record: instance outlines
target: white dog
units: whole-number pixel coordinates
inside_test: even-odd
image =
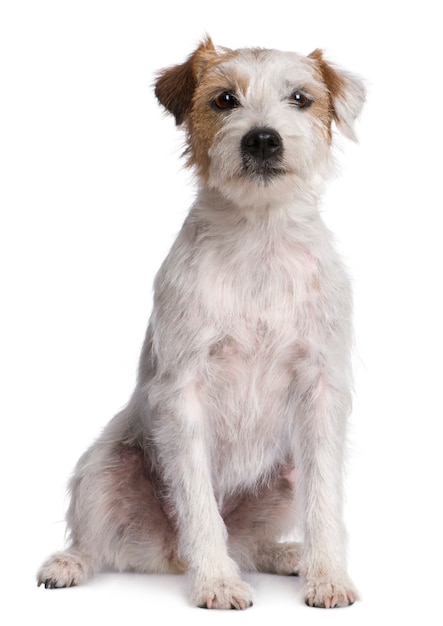
[[[342,474],[347,416],[350,410],[351,297],[348,280],[318,213],[318,200],[331,167],[332,124],[353,139],[353,123],[363,104],[365,91],[360,79],[327,63],[318,49],[308,56],[263,49],[217,49],[208,37],[184,63],[160,72],[156,84],[157,99],[187,132],[187,163],[195,169],[200,184],[197,199],[156,279],[154,305],[142,353],[137,385],[128,406],[109,423],[99,440],[80,458],[70,485],[71,502],[67,518],[72,543],[68,549],[51,557],[38,572],[38,583],[50,588],[78,585],[103,567],[141,572],[189,572],[193,603],[208,608],[246,608],[252,604],[252,589],[240,578],[240,569],[304,576],[306,604],[325,608],[350,605],[358,597],[345,569],[345,529],[342,520]],[[283,542],[297,527],[304,537],[301,543]]]

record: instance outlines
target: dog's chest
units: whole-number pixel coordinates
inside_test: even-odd
[[[325,295],[322,287],[323,273],[323,262],[319,255],[302,240],[298,241],[279,233],[261,233],[260,237],[249,236],[242,239],[240,234],[220,240],[202,249],[202,257],[196,287],[199,298],[210,315],[222,327],[232,327],[234,333],[239,330],[244,333],[243,341],[253,349],[257,342],[262,342],[274,332],[281,334],[286,328],[293,335],[298,324],[306,325],[307,318],[314,316],[319,301]]]
[[[202,377],[202,391],[207,419],[211,422],[211,431],[217,479],[222,485],[222,491],[247,477],[254,482],[276,464],[285,462],[291,450],[294,428],[294,383],[300,350],[306,340],[316,340],[323,304],[321,260],[301,242],[293,242],[281,236],[262,241],[254,247],[245,242],[237,246],[231,241],[223,246],[221,242],[208,250],[198,286],[198,296],[218,331],[218,339],[212,343]]]

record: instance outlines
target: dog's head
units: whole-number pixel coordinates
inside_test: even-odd
[[[176,124],[185,126],[188,142],[187,152],[188,164],[194,166],[203,182],[240,205],[282,202],[303,191],[314,192],[330,169],[330,152],[333,124],[351,139],[355,139],[353,124],[363,105],[365,92],[362,82],[355,76],[333,66],[324,59],[321,51],[316,50],[307,57],[295,53],[261,49],[235,49],[216,48],[208,37],[190,56],[185,63],[163,70],[156,79],[155,92],[160,103],[175,116]]]

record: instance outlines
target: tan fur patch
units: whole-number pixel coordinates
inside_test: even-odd
[[[209,166],[209,159],[208,152],[216,134],[221,128],[227,112],[217,112],[210,105],[211,101],[218,95],[224,91],[231,91],[235,93],[245,93],[248,82],[245,76],[227,76],[219,66],[237,55],[235,51],[224,48],[221,55],[217,52],[210,38],[206,38],[200,45],[188,58],[184,63],[164,70],[159,73],[155,86],[155,93],[161,104],[171,113],[175,116],[177,125],[186,123],[188,139],[188,146],[185,153],[188,158],[187,164],[191,166],[196,165],[199,174],[206,180]]]
[[[229,111],[216,111],[211,105],[211,101],[218,95],[225,91],[237,94],[246,92],[248,82],[245,76],[225,73],[221,65],[236,54],[232,51],[227,51],[222,55],[213,58],[205,66],[200,75],[200,80],[195,89],[191,108],[187,123],[189,146],[187,153],[189,166],[196,166],[198,173],[203,179],[207,180],[210,161],[208,153],[216,135],[222,128]]]
[[[332,137],[331,126],[332,121],[337,119],[337,117],[334,106],[334,99],[343,92],[344,82],[338,73],[324,60],[322,51],[317,49],[307,56],[309,58],[315,61],[320,79],[323,81],[327,89],[327,99],[322,104],[322,121],[324,121],[329,129],[328,133],[330,141]]]

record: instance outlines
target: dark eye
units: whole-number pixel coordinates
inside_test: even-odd
[[[297,90],[292,94],[291,99],[291,103],[298,107],[299,108],[305,108],[309,106],[313,102],[307,96],[300,91]]]
[[[232,109],[238,106],[238,101],[232,92],[224,91],[213,99],[211,103],[212,107],[217,110],[224,111]]]

